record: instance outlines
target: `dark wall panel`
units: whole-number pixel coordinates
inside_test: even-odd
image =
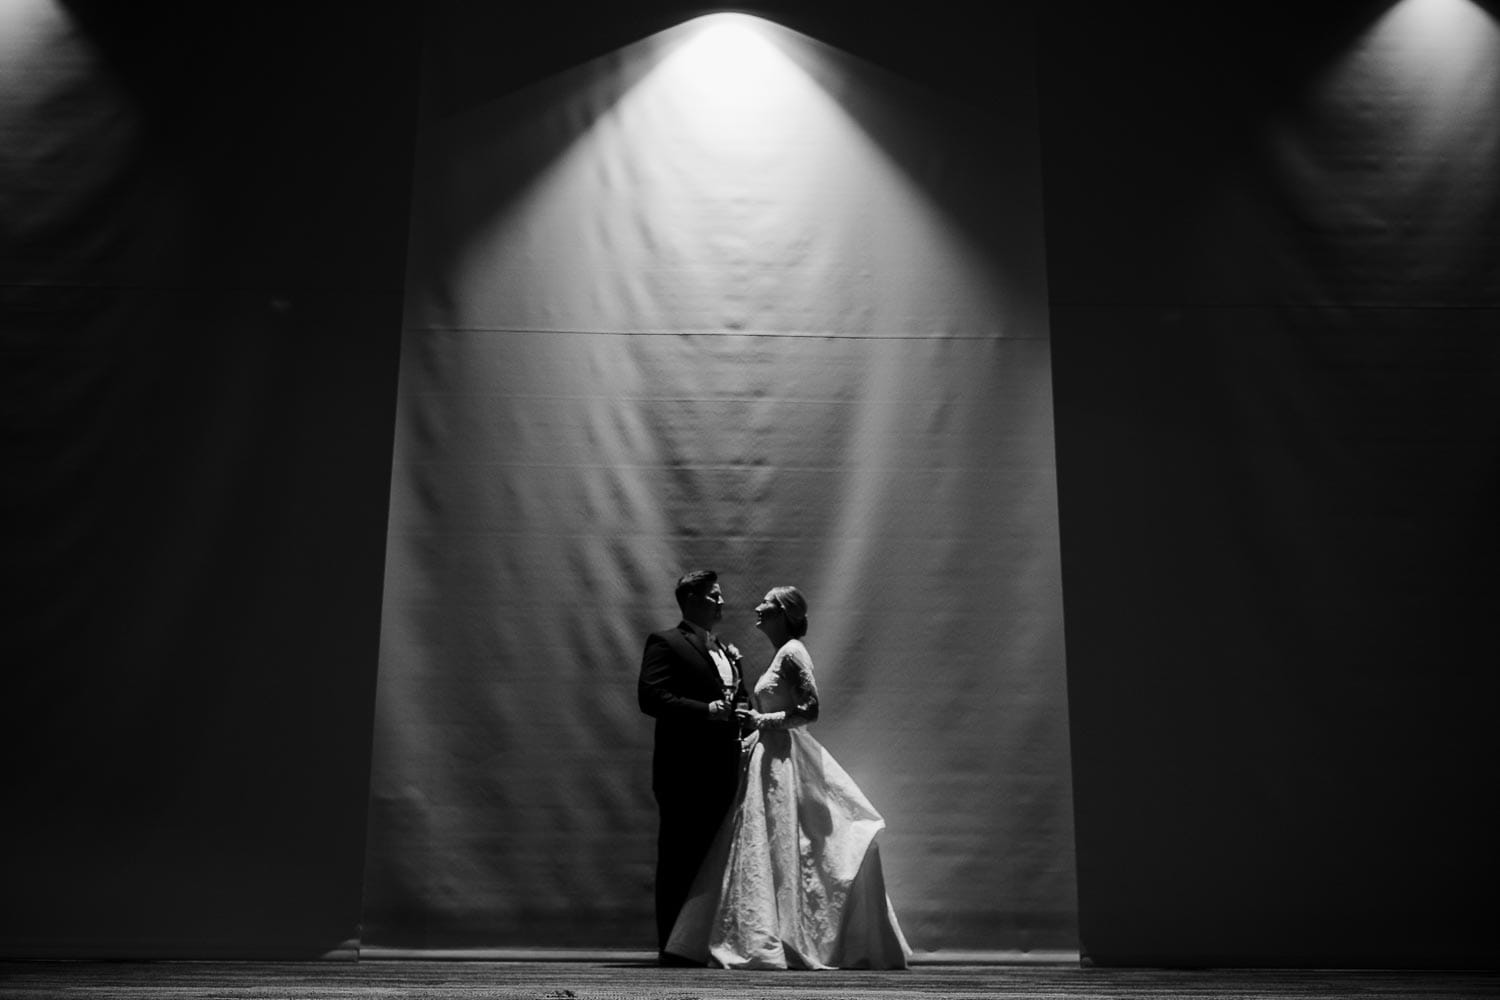
[[[356,938],[392,429],[419,32],[389,4],[355,22],[298,11],[59,5],[35,0],[8,9],[0,165],[6,180],[4,375],[7,565],[4,820],[0,952],[26,956],[318,955]]]
[[[1500,176],[1494,118],[1500,31],[1482,7],[1442,2],[1320,7],[1321,18],[1290,21],[1267,9],[1049,9],[1043,32],[1042,108],[1082,951],[1095,964],[1391,966],[1482,966],[1495,962],[1494,780],[1495,622],[1500,436],[1500,293],[1494,184],[1475,180]]]

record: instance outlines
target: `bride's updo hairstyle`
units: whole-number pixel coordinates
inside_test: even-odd
[[[806,599],[796,587],[792,586],[772,587],[770,594],[771,600],[784,612],[788,633],[794,638],[802,638],[808,632],[808,607]]]

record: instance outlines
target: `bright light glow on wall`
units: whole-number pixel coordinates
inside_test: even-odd
[[[1493,141],[1500,99],[1500,26],[1470,0],[1402,0],[1385,13],[1320,82],[1320,95],[1344,108],[1379,109],[1380,114],[1363,116],[1372,139],[1413,159],[1439,158],[1451,167],[1477,152],[1474,144]]]
[[[1461,99],[1465,92],[1495,75],[1500,48],[1500,26],[1470,0],[1404,0],[1389,10],[1366,37],[1371,47],[1379,53],[1393,86],[1405,88],[1429,104],[1450,97]]]
[[[1492,32],[1495,26],[1487,14],[1471,0],[1403,0],[1391,8],[1381,20],[1383,29],[1398,32],[1410,42],[1440,47],[1460,45],[1473,41],[1476,31],[1482,34],[1487,25]]]
[[[44,90],[59,74],[59,70],[46,63],[72,31],[68,16],[54,0],[0,0],[0,120],[8,121],[39,92]]]
[[[744,15],[722,14],[703,18],[698,33],[685,43],[675,57],[679,72],[685,75],[705,101],[743,107],[784,80],[790,67],[786,58],[767,38],[757,26],[763,22]]]
[[[706,141],[727,149],[748,149],[765,143],[785,126],[787,115],[797,116],[811,86],[804,73],[768,36],[768,23],[746,15],[716,14],[691,22],[695,31],[653,72],[653,85],[675,93],[682,124]]]
[[[463,234],[446,242],[453,257],[438,265],[433,297],[408,297],[411,325],[503,326],[535,330],[676,329],[910,336],[990,336],[1038,329],[1027,296],[1010,294],[1005,270],[989,254],[1023,229],[1012,212],[1003,220],[992,212],[995,167],[980,164],[1005,154],[972,136],[967,110],[911,88],[857,59],[782,26],[746,15],[719,14],[691,20],[570,72],[554,89],[567,94],[541,126],[510,133],[532,113],[516,118],[499,106],[484,126],[477,115],[432,133],[428,143],[455,143],[451,153],[431,152],[429,162],[454,164],[451,172],[426,188],[454,201],[494,206],[453,220]],[[544,151],[513,187],[518,151]],[[953,204],[983,206],[958,219],[948,211]],[[462,297],[436,291],[449,283],[467,291]]]
[[[1488,237],[1484,231],[1500,202],[1494,171],[1500,133],[1500,24],[1471,0],[1403,0],[1390,8],[1311,81],[1301,106],[1275,127],[1275,142],[1290,190],[1314,233],[1335,234],[1344,275],[1358,274],[1368,294],[1378,294],[1389,281],[1400,281],[1406,295],[1429,295],[1443,301],[1454,281],[1463,284],[1467,248]]]

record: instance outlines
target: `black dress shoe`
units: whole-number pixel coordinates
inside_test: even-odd
[[[704,963],[697,961],[665,951],[659,951],[658,964],[664,967],[704,968]]]

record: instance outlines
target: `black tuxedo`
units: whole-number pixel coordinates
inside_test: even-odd
[[[724,719],[710,719],[709,703],[726,698],[722,678],[704,642],[686,621],[673,629],[654,632],[646,640],[638,686],[640,710],[656,718],[652,784],[660,815],[656,886],[656,910],[659,946],[663,948],[699,867],[737,791],[740,729],[732,712]],[[734,679],[735,703],[745,703],[744,688],[736,666]]]

